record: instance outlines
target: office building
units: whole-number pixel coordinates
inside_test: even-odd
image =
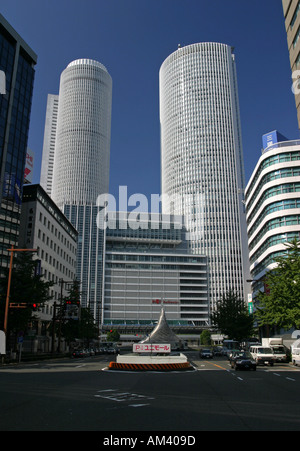
[[[96,205],[97,197],[104,193],[108,193],[109,185],[110,138],[111,126],[112,79],[105,67],[99,62],[88,59],[80,59],[70,63],[61,75],[58,102],[58,107],[51,196],[54,201],[78,231],[77,264],[77,279],[81,281],[82,307],[89,307],[95,318],[99,321],[98,315],[102,298],[103,244],[103,230],[97,227],[96,219],[99,210]],[[50,123],[54,124],[53,117]]]
[[[13,244],[16,248],[18,243],[22,197],[22,191],[27,150],[27,146],[34,78],[37,56],[29,46],[11,26],[0,13],[0,72],[2,76],[1,81],[5,83],[4,94],[0,94],[0,198],[0,275],[4,274],[5,270],[9,265],[10,254],[8,250]]]
[[[46,303],[44,307],[39,313],[39,318],[41,322],[48,322],[52,321],[53,315],[53,306],[55,301],[59,305],[61,301],[61,297],[67,297],[69,289],[76,277],[77,232],[76,230],[40,185],[25,185],[23,191],[23,196],[19,243],[19,247],[24,248],[37,249],[37,253],[32,257],[38,261],[38,269],[44,280],[53,282],[54,284],[50,289],[50,295],[52,299]]]
[[[45,123],[44,135],[41,170],[40,184],[51,197],[52,189],[53,170],[54,164],[55,147],[56,137],[57,122],[58,108],[58,102],[59,96],[55,95],[49,94],[47,100],[46,116]]]
[[[263,276],[276,265],[275,259],[286,252],[286,243],[296,237],[300,238],[300,140],[290,141],[275,131],[264,136],[264,146],[262,154],[254,170],[245,190],[248,236],[250,259],[250,267],[254,296],[257,290],[264,290]]]
[[[300,86],[299,82],[300,76],[300,11],[300,0],[282,0],[283,10],[285,22],[285,27],[287,35],[287,42],[288,48],[293,81],[293,85],[295,97],[296,108],[297,110],[298,126],[300,129]]]
[[[77,205],[95,204],[98,196],[103,193],[108,193],[109,185],[110,142],[111,124],[112,79],[104,66],[95,60],[81,59],[71,62],[61,75],[59,94],[53,177],[52,196],[56,204],[61,208],[66,204]]]
[[[129,213],[112,213],[105,232],[106,237],[105,242],[104,299],[102,314],[101,326],[103,330],[113,327],[123,331],[133,331],[151,330],[159,317],[162,305],[165,309],[169,325],[178,330],[199,329],[209,326],[209,314],[207,268],[207,258],[203,255],[189,255],[186,239],[186,231],[182,225],[182,218],[171,217],[170,221],[162,215],[156,214],[143,220],[140,228],[132,228],[127,220]]]
[[[190,253],[208,256],[209,287],[210,303],[213,309],[218,300],[229,290],[234,291],[246,300],[248,288],[245,282],[248,276],[249,267],[244,200],[244,171],[235,56],[232,47],[218,43],[198,43],[181,47],[165,59],[160,69],[160,113],[161,135],[161,168],[163,207],[162,212],[184,216],[189,236],[188,240]]]

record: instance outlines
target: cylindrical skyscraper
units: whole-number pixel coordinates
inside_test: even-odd
[[[81,284],[81,303],[83,307],[88,307],[100,324],[102,294],[103,256],[104,240],[103,231],[97,227],[97,216],[99,208],[96,202],[99,195],[108,193],[109,187],[109,171],[110,147],[112,91],[112,79],[105,67],[99,62],[88,59],[79,59],[70,63],[61,75],[58,108],[53,178],[52,185],[52,198],[78,231],[77,260],[77,278]]]
[[[104,66],[97,61],[86,59],[72,61],[61,74],[55,150],[52,197],[59,207],[65,204],[74,204],[81,205],[95,203],[98,195],[109,192],[109,169],[112,91],[112,79]]]
[[[226,45],[217,43],[199,43],[180,48],[169,56],[163,63],[160,69],[160,112],[161,134],[161,171],[163,202],[163,212],[184,215],[186,225],[189,231],[190,252],[197,254],[207,254],[209,263],[210,302],[212,307],[229,290],[235,291],[242,297],[246,299],[244,283],[248,273],[247,239],[244,204],[244,174],[235,59],[232,48]]]

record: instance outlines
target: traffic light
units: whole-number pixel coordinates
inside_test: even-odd
[[[39,304],[35,303],[32,304],[32,309],[33,311],[37,311],[39,306]]]

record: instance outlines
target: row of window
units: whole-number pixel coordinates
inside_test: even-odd
[[[249,250],[251,251],[261,239],[265,236],[268,231],[278,228],[291,226],[296,225],[300,225],[300,215],[290,215],[272,219],[265,224],[259,233],[255,238],[249,245]]]
[[[248,232],[249,238],[251,237],[262,221],[265,217],[272,213],[288,209],[299,209],[300,207],[300,199],[286,199],[288,200],[284,200],[272,203],[265,208],[256,220],[254,225],[252,227]]]
[[[251,264],[255,262],[263,253],[271,247],[280,244],[292,241],[295,238],[300,238],[300,232],[290,232],[288,233],[280,234],[269,237],[250,258],[250,262]]]
[[[281,185],[277,185],[273,187],[272,187],[265,191],[259,201],[255,206],[255,208],[251,215],[249,217],[249,221],[250,223],[256,213],[260,208],[263,203],[268,199],[275,196],[289,193],[293,193],[300,192],[300,182],[298,183],[290,183]],[[251,203],[252,203],[257,199],[253,199]],[[250,208],[250,204],[249,207],[247,208]]]
[[[59,240],[75,255],[76,253],[76,249],[74,245],[57,229],[57,227],[48,220],[47,217],[40,212],[39,216],[39,220],[44,226],[48,228],[48,229]],[[39,228],[38,232],[38,236],[44,243],[45,241],[45,233],[42,234],[41,230]],[[56,248],[56,243],[51,241],[50,246],[52,250],[52,243],[54,247],[53,248],[55,252]],[[47,242],[46,244],[49,245],[49,237],[46,238]],[[59,251],[59,246],[57,246],[58,248],[58,253]]]
[[[262,162],[252,181],[250,186],[245,195],[245,198],[246,202],[252,192],[254,186],[260,175],[264,169],[271,166],[276,164],[290,162],[295,161],[299,161],[300,159],[300,153],[298,150],[294,152],[287,152],[274,155],[267,158]]]

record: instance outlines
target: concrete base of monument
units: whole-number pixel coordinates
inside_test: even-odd
[[[108,369],[111,370],[134,371],[188,371],[186,370],[193,371],[194,367],[188,362],[187,358],[184,354],[164,356],[160,355],[132,355],[118,355],[115,362],[110,362]]]

